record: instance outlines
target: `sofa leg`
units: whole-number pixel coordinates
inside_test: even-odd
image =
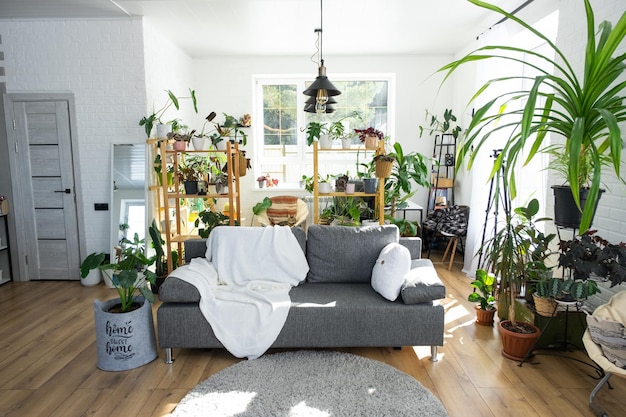
[[[436,345],[432,345],[431,348],[431,356],[430,361],[435,362],[439,361],[438,360],[438,356],[437,347]]]
[[[165,348],[165,361],[163,361],[167,364],[171,364],[175,361],[174,360],[172,353],[172,348]]]

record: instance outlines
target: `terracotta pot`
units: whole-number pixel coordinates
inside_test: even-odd
[[[511,322],[510,320],[500,321],[498,326],[500,331],[503,348],[502,351],[502,355],[507,358],[518,361],[522,361],[533,348],[541,332],[539,328],[531,324],[523,322],[517,322],[517,324],[533,331],[530,333],[520,333],[509,330],[504,327]]]
[[[184,141],[175,141],[173,145],[173,149],[177,151],[184,151],[186,148],[186,142]]]
[[[476,323],[480,325],[493,327],[494,317],[496,311],[495,307],[489,310],[484,310],[477,306],[475,307],[476,313]]]

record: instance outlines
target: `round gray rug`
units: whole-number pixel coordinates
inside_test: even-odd
[[[386,364],[352,354],[327,351],[294,351],[267,355],[251,361],[242,361],[219,372],[199,384],[180,401],[170,417],[198,417],[202,416],[221,417],[231,416],[244,417],[281,417],[408,416],[448,416],[439,400],[412,377]]]

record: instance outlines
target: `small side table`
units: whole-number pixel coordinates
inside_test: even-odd
[[[402,211],[403,213],[403,219],[406,219],[406,212],[409,211],[417,211],[419,212],[420,222],[420,227],[423,221],[423,207],[411,201],[407,201],[407,206],[402,208],[398,208],[397,211]]]

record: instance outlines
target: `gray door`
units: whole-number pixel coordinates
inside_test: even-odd
[[[29,280],[79,280],[79,251],[78,224],[75,195],[75,179],[72,153],[78,151],[72,147],[73,141],[71,137],[69,100],[22,101],[13,100],[7,109],[12,110],[12,127],[13,138],[9,137],[9,145],[12,179],[16,202],[16,226],[21,239],[19,261]]]

